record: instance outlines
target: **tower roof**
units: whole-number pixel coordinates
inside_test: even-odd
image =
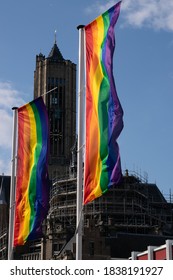
[[[55,42],[48,56],[48,58],[56,60],[63,61],[64,59],[56,43],[57,42]]]

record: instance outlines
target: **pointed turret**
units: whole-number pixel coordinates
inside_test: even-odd
[[[57,45],[56,40],[56,30],[55,33],[55,39],[54,44],[48,56],[48,58],[59,61],[63,61],[64,59]]]

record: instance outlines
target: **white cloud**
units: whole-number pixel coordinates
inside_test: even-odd
[[[12,137],[12,115],[10,114],[5,110],[0,109],[0,116],[1,122],[0,129],[1,133],[0,142],[0,147],[4,148],[8,148],[11,147]]]
[[[173,31],[173,1],[171,0],[164,1],[162,0],[127,0],[123,2],[122,7],[122,11],[126,24],[128,24],[139,27],[146,26],[156,29],[161,29],[171,31]]]
[[[11,173],[11,158],[9,157],[7,157],[1,160],[0,158],[0,173],[2,176],[2,174],[6,175],[10,175]]]
[[[116,3],[114,2],[116,1],[112,0],[110,1],[105,2],[107,3],[102,4],[98,1],[95,1],[93,4],[86,8],[86,13],[91,14],[94,12],[98,13],[97,14],[96,17],[100,15],[102,13],[107,10]]]
[[[173,0],[169,0],[165,1],[161,0],[124,0],[122,1],[121,10],[121,15],[124,22],[123,26],[124,25],[130,25],[136,27],[141,27],[146,26],[155,29],[160,30],[160,29],[169,31],[173,31]],[[115,0],[111,0],[106,2],[106,4],[100,4],[98,0],[91,6],[87,9],[88,14],[89,13],[93,12],[98,11],[98,15],[102,13],[115,4]]]
[[[0,140],[0,174],[5,173],[10,174],[11,157],[12,135],[12,128],[13,118],[12,107],[16,106],[20,106],[26,103],[24,101],[21,97],[21,93],[14,89],[11,83],[9,82],[0,82],[0,131],[1,135]]]
[[[13,89],[13,87],[11,83],[9,82],[0,82],[0,109],[10,110],[13,108],[11,107],[18,106],[16,107],[20,106],[25,103],[23,99],[19,96],[22,95],[17,90]]]

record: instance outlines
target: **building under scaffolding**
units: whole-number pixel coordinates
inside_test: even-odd
[[[83,227],[83,259],[110,259],[115,258],[120,259],[130,257],[131,251],[140,251],[145,250],[146,246],[153,245],[162,245],[168,239],[173,238],[173,206],[171,194],[168,202],[164,197],[155,184],[151,184],[144,180],[136,174],[130,174],[126,171],[123,177],[123,181],[119,186],[113,187],[105,194],[92,202],[84,206],[82,215]],[[73,173],[67,177],[62,179],[53,180],[50,195],[50,206],[49,213],[43,227],[44,237],[40,240],[26,243],[26,245],[16,249],[15,256],[16,259],[71,259],[75,258],[75,242],[76,220],[76,178]]]
[[[136,175],[129,175],[127,170],[122,182],[119,186],[113,187],[104,195],[85,206],[83,210],[83,259],[99,259],[106,258],[123,257],[123,253],[119,252],[114,248],[116,243],[123,242],[130,239],[131,244],[133,244],[133,239],[140,242],[141,238],[144,239],[143,246],[152,241],[154,245],[162,244],[165,239],[169,236],[173,236],[173,206],[171,201],[167,202],[155,184],[150,184],[140,178]],[[58,258],[65,252],[66,244],[71,242],[70,249],[75,256],[75,248],[74,239],[76,224],[76,178],[69,178],[58,180],[53,183],[50,195],[50,209],[47,221],[46,238],[52,240],[51,246],[52,250],[45,250],[52,253],[45,258]]]

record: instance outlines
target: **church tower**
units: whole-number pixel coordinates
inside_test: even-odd
[[[41,53],[36,56],[36,67],[34,73],[34,99],[42,95],[47,108],[50,122],[50,148],[49,169],[50,179],[62,177],[67,174],[71,158],[71,149],[74,145],[76,136],[76,64],[75,64],[69,60],[64,59],[57,45],[56,38],[54,44],[47,58]]]

